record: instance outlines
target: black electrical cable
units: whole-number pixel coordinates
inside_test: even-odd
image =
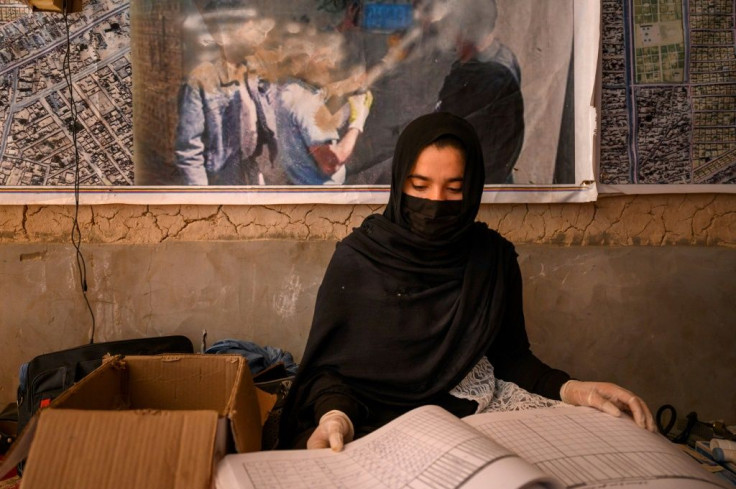
[[[80,162],[77,138],[77,129],[78,123],[76,106],[74,97],[72,73],[70,64],[71,50],[70,29],[68,15],[69,8],[68,4],[69,0],[63,0],[63,14],[66,37],[66,50],[63,62],[63,72],[69,92],[71,123],[71,130],[74,153],[74,197],[75,201],[74,214],[71,236],[71,240],[76,252],[76,261],[82,293],[88,310],[90,314],[92,324],[89,343],[94,343],[96,325],[95,316],[87,294],[87,277],[85,260],[81,250],[82,237],[78,219],[79,211],[80,177]]]

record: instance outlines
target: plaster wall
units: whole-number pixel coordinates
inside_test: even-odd
[[[736,291],[736,196],[726,195],[611,196],[590,204],[484,205],[479,217],[517,244],[524,280],[525,308],[532,347],[541,359],[580,378],[615,381],[641,394],[654,408],[668,401],[685,413],[695,409],[702,419],[724,419],[736,424],[736,393],[729,388],[736,373],[736,338],[733,303]],[[130,206],[81,206],[80,223],[88,274],[89,298],[95,313],[97,341],[166,334],[185,334],[199,347],[204,329],[209,343],[229,337],[285,348],[299,359],[307,336],[317,289],[336,242],[380,206],[351,205],[347,206]],[[92,324],[80,291],[74,251],[69,239],[74,209],[67,206],[0,206],[0,406],[15,399],[18,365],[39,354],[86,343]]]

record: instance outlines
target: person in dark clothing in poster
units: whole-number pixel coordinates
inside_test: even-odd
[[[457,58],[445,79],[438,96],[437,110],[449,112],[461,116],[471,123],[477,132],[481,141],[486,169],[485,184],[513,183],[513,169],[521,150],[524,138],[524,105],[521,89],[521,74],[519,65],[513,52],[494,37],[493,32],[497,16],[496,0],[450,0],[447,5],[449,9],[439,28],[440,36],[448,42],[456,43]]]
[[[451,112],[467,119],[474,126],[480,137],[486,162],[486,183],[513,183],[513,169],[520,154],[525,135],[524,104],[521,89],[521,69],[513,52],[493,36],[498,13],[495,0],[444,0],[413,3],[413,22],[407,28],[390,31],[386,25],[377,30],[360,23],[361,15],[356,16],[348,35],[361,44],[371,71],[379,73],[372,82],[372,88],[377,97],[373,120],[366,126],[365,135],[355,148],[358,158],[347,178],[347,183],[389,183],[391,170],[391,149],[401,129],[415,117],[433,110]],[[363,10],[375,3],[363,2]],[[409,2],[398,2],[391,7],[399,7]]]
[[[298,374],[287,396],[281,418],[279,448],[342,448],[343,443],[371,432],[412,409],[427,404],[436,404],[460,417],[483,411],[533,408],[562,402],[595,407],[616,416],[628,411],[640,427],[654,431],[653,418],[642,398],[612,383],[573,381],[567,373],[547,366],[531,352],[523,315],[521,274],[514,245],[476,219],[482,195],[485,170],[480,142],[473,127],[466,120],[443,111],[422,116],[411,122],[400,135],[394,153],[389,201],[384,213],[371,215],[337,246],[318,293],[313,322]]]
[[[268,87],[248,65],[247,59],[265,39],[274,24],[274,20],[259,16],[258,11],[243,0],[213,0],[206,5],[200,18],[196,14],[190,18],[200,22],[199,37],[201,44],[218,46],[220,54],[213,59],[203,61],[191,71],[180,92],[179,101],[179,118],[175,142],[176,162],[183,185],[257,185],[263,183],[256,158],[267,144],[270,152],[275,146],[272,115],[269,119]]]

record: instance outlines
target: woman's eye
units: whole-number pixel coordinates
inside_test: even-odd
[[[462,193],[462,187],[458,188],[454,187],[447,188],[447,190],[452,193],[456,193],[457,194]]]
[[[426,185],[422,185],[412,184],[412,188],[415,190],[419,191],[423,191],[427,189],[427,187]]]

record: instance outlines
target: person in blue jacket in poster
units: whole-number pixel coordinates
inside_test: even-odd
[[[256,158],[263,152],[264,145],[269,147],[269,157],[275,157],[274,132],[269,115],[268,87],[249,66],[247,60],[265,40],[276,21],[261,15],[249,2],[242,0],[212,0],[204,8],[199,21],[203,21],[198,37],[201,44],[216,45],[220,54],[213,59],[203,61],[192,70],[181,90],[179,98],[179,118],[175,140],[176,163],[183,185],[256,185],[264,183]]]

